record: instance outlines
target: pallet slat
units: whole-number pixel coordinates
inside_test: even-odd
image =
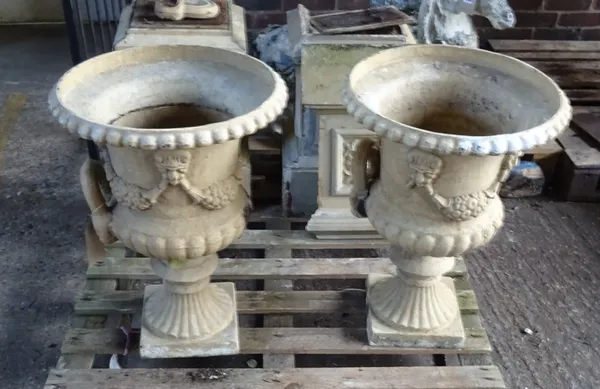
[[[600,90],[594,89],[564,89],[565,92],[573,104],[600,104]]]
[[[321,314],[339,312],[344,313],[360,312],[366,310],[365,303],[366,291],[353,289],[340,291],[297,291],[289,292],[267,291],[237,291],[237,305],[239,314],[297,314],[306,313]],[[141,313],[143,298],[143,289],[133,291],[117,291],[110,293],[87,293],[76,299],[75,310],[76,315],[102,315],[111,313],[132,314],[137,314]],[[460,309],[463,314],[474,314],[478,312],[478,307],[475,295],[472,290],[461,290],[457,282],[457,291]]]
[[[600,83],[600,41],[527,41],[505,40],[491,40],[490,44],[495,51],[521,60],[526,62],[552,77],[565,91],[574,104],[591,104],[599,102],[598,90]]]
[[[565,92],[571,101],[574,115],[585,113],[599,113],[600,107],[600,41],[537,41],[491,40],[490,44],[493,50],[527,62],[552,78]],[[564,201],[600,201],[600,194],[598,190],[600,179],[600,163],[599,150],[575,134],[570,128],[558,139],[564,150],[555,162],[551,161],[555,169],[551,184],[555,195]],[[573,116],[572,129],[578,126],[578,116]],[[594,120],[588,120],[587,124],[595,125]]]
[[[562,40],[558,41],[546,40],[489,40],[489,42],[494,49],[498,51],[537,51],[556,52],[568,51],[591,52],[600,52],[600,41],[566,41]]]
[[[563,61],[568,60],[580,61],[591,60],[600,60],[600,52],[562,51],[511,51],[497,50],[503,54],[523,60]]]
[[[292,231],[282,230],[245,230],[242,236],[227,247],[230,249],[263,249],[276,246],[297,249],[368,249],[389,248],[389,242],[383,239],[360,239],[338,240],[329,240],[317,239],[307,231],[303,230],[296,230]],[[123,247],[122,242],[116,242],[106,247]]]
[[[491,346],[485,330],[481,324],[476,296],[471,288],[464,261],[459,258],[454,269],[446,275],[453,277],[466,336],[464,347],[448,349],[424,348],[373,347],[368,345],[366,329],[352,327],[344,318],[349,313],[356,319],[365,316],[367,310],[366,291],[352,281],[346,290],[293,290],[294,279],[330,279],[363,280],[371,273],[388,273],[396,271],[389,258],[291,258],[293,249],[368,249],[389,247],[384,240],[338,241],[317,240],[303,231],[249,231],[232,246],[236,249],[264,249],[265,258],[222,258],[214,279],[226,280],[265,280],[265,290],[236,292],[238,312],[251,327],[242,326],[239,330],[240,344],[240,357],[262,354],[262,368],[242,368],[243,359],[234,364],[224,361],[213,361],[222,368],[200,369],[162,369],[172,362],[156,360],[148,364],[160,368],[144,369],[145,363],[135,366],[140,359],[139,347],[143,290],[130,290],[143,280],[158,280],[151,269],[148,258],[128,258],[132,253],[118,243],[105,248],[108,256],[90,262],[87,282],[94,285],[115,280],[124,290],[87,290],[76,302],[76,321],[106,317],[120,317],[123,322],[107,324],[101,328],[70,328],[62,345],[61,363],[50,373],[44,389],[190,389],[200,387],[218,389],[273,389],[328,388],[379,389],[383,387],[422,389],[506,389],[500,373],[489,361]],[[295,368],[297,358],[316,360],[336,358],[349,361],[378,355],[403,355],[402,363],[416,358],[420,361],[409,367],[324,367],[340,365],[318,362],[306,368]],[[446,355],[470,366],[435,367],[431,365],[431,355]],[[123,354],[126,346],[130,358],[121,356],[119,360],[133,362],[128,369],[108,369],[108,355]],[[332,319],[332,326],[321,327],[311,320],[311,314]],[[277,218],[264,221],[267,227],[282,227],[281,222]],[[193,363],[178,367],[207,366],[199,359]],[[299,318],[307,320],[308,327],[294,326]],[[89,369],[92,360],[104,369]],[[120,326],[130,329],[127,338]],[[265,314],[262,328],[258,319]]]
[[[271,369],[278,368],[291,368],[295,367],[295,359],[294,355],[283,355],[263,354],[263,367]],[[270,315],[263,318],[263,327],[293,327],[294,321],[293,315]],[[264,290],[274,292],[282,292],[294,290],[294,280],[288,279],[270,280],[266,279],[264,282]],[[292,257],[292,249],[283,247],[273,247],[265,250],[265,258],[269,258]],[[285,221],[274,221],[266,223],[267,229],[291,229],[290,223]]]
[[[414,348],[377,347],[368,345],[366,329],[358,328],[304,328],[297,327],[293,328],[239,328],[240,346],[240,354],[293,354],[330,355],[393,355],[410,354],[414,355],[433,354],[454,354],[458,353],[485,354],[492,350],[485,331],[482,327],[472,328],[465,328],[466,338],[463,348],[453,349]],[[117,329],[72,329],[68,330],[61,350],[63,354],[77,354],[93,352],[97,354],[118,354],[123,352],[123,339],[122,332]],[[132,343],[128,355],[137,354],[139,350],[139,337],[132,336]]]
[[[195,389],[200,387],[208,389],[295,389],[303,388],[318,389],[344,388],[361,389],[379,389],[384,388],[407,389],[505,389],[499,369],[489,366],[469,366],[465,367],[436,367],[326,368],[290,369],[280,370],[246,369],[131,369],[126,377],[114,370],[51,370],[45,389],[89,389],[103,387],[108,381],[113,389]]]
[[[271,279],[283,279],[287,278],[300,279],[364,279],[371,273],[393,273],[395,269],[389,258],[282,258],[278,259],[268,258],[220,258],[219,266],[212,277],[213,280]],[[116,278],[127,279],[156,280],[160,279],[151,268],[149,258],[106,258],[101,262],[90,264],[87,275],[89,279],[112,279]],[[466,267],[462,259],[458,259],[454,269],[447,274],[450,278],[466,274]]]

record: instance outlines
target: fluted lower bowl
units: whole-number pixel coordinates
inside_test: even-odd
[[[287,89],[283,80],[265,64],[247,55],[217,48],[197,46],[152,46],[127,49],[97,56],[74,67],[61,78],[49,95],[49,107],[62,125],[81,137],[102,145],[139,148],[148,150],[190,148],[199,147],[241,138],[263,128],[281,114],[287,103]]]
[[[383,51],[359,62],[350,73],[342,98],[349,113],[368,128],[393,141],[438,154],[479,155],[499,155],[515,153],[546,143],[557,136],[569,123],[572,112],[569,100],[561,89],[547,76],[532,66],[511,57],[482,50],[442,45],[410,45]]]

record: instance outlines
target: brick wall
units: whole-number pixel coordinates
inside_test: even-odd
[[[509,0],[517,14],[517,26],[512,29],[499,31],[492,29],[490,24],[486,21],[478,18],[476,22],[483,36],[490,38],[509,39],[533,39],[600,40],[600,0]],[[268,24],[286,24],[285,12],[296,7],[300,2],[310,10],[317,12],[333,10],[344,10],[364,8],[369,7],[369,0],[236,0],[236,3],[244,7],[247,12],[247,26],[251,33],[265,28]]]

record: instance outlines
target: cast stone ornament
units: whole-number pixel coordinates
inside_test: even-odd
[[[247,144],[243,138],[265,127],[279,116],[287,105],[288,95],[284,80],[265,64],[247,55],[219,48],[196,46],[143,46],[99,55],[76,66],[63,75],[49,95],[50,110],[64,127],[83,138],[94,141],[101,150],[101,161],[87,160],[80,171],[82,189],[90,210],[94,229],[104,244],[119,240],[128,248],[149,258],[152,268],[165,283],[146,287],[143,307],[140,351],[143,358],[189,357],[236,354],[239,350],[235,289],[233,283],[210,283],[210,277],[219,263],[218,251],[225,248],[243,233],[250,208],[250,167]],[[248,96],[244,99],[232,98],[239,95]]]
[[[361,61],[352,69],[341,98],[350,114],[368,129],[379,135],[379,139],[362,139],[356,146],[353,159],[353,186],[350,197],[351,209],[356,216],[367,217],[379,234],[391,243],[390,258],[397,268],[397,273],[392,275],[370,274],[367,282],[369,311],[367,327],[370,344],[382,346],[461,348],[466,338],[452,278],[443,276],[454,267],[455,258],[488,243],[502,226],[504,215],[502,203],[497,193],[524,151],[553,139],[568,126],[572,113],[568,98],[552,79],[531,66],[508,56],[470,48],[439,45],[411,45],[383,51]]]

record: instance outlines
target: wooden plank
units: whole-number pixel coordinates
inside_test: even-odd
[[[278,279],[284,278],[303,279],[365,279],[369,273],[392,273],[396,270],[389,258],[380,258],[283,258],[279,259],[251,258],[222,258],[217,269],[212,278],[214,280]],[[89,279],[107,279],[122,278],[152,280],[159,279],[152,270],[148,258],[122,258],[116,259],[106,257],[103,262],[90,264],[87,274]],[[457,259],[455,268],[446,275],[450,277],[463,276],[466,272],[466,267],[462,259]]]
[[[499,51],[569,51],[592,52],[600,52],[600,41],[575,41],[529,40],[488,40],[494,50]]]
[[[566,62],[544,61],[526,61],[531,65],[550,76],[563,88],[580,89],[591,88],[600,83],[600,62],[596,61],[572,61]]]
[[[600,106],[573,106],[573,114],[588,113],[600,113]]]
[[[564,61],[564,62],[549,60],[550,61],[536,60],[528,60],[527,63],[533,66],[546,73],[559,74],[566,72],[595,71],[596,76],[598,74],[597,71],[600,70],[600,61]]]
[[[551,51],[521,51],[523,52],[515,51],[499,51],[503,54],[523,60],[561,61],[572,60],[578,61],[591,60],[600,60],[600,52],[591,51],[593,52],[569,51],[559,52]]]
[[[597,143],[593,146],[600,147],[600,115],[594,114],[580,114],[574,116],[571,123],[571,127],[578,133],[583,133],[583,135],[592,139]]]
[[[484,353],[482,354],[450,354],[444,355],[444,366],[475,366],[492,365],[493,363],[490,353]],[[482,326],[481,320],[478,315],[471,315],[463,318],[463,324],[466,326],[472,326],[477,327]]]
[[[93,316],[74,316],[71,326],[75,328],[98,329],[105,328],[109,329],[115,327],[119,320],[119,315],[114,309],[103,313],[98,313]],[[102,261],[105,254],[105,247],[99,239],[92,225],[91,220],[87,222],[84,232],[86,247],[86,259],[90,265]],[[63,369],[88,369],[92,368],[95,358],[95,352],[90,352],[86,353],[61,355],[57,363],[57,367]],[[83,292],[100,296],[116,292],[117,280],[87,280]],[[115,249],[111,253],[118,256],[124,254],[124,249]]]
[[[434,354],[460,354],[465,353],[480,354],[490,352],[491,348],[485,329],[481,327],[475,328],[465,327],[466,340],[463,347],[450,349],[377,347],[368,345],[366,329],[358,328],[305,328],[295,327],[293,328],[239,328],[240,346],[240,354],[303,354],[326,355],[393,355],[416,354],[423,355]],[[97,354],[118,354],[122,352],[123,346],[123,338],[121,332],[117,329],[69,329],[62,346],[62,354],[76,354],[93,352]],[[139,334],[132,334],[130,353],[139,353]]]
[[[562,134],[557,139],[564,149],[565,154],[557,168],[556,181],[554,185],[557,196],[562,199],[568,201],[596,201],[600,200],[600,193],[598,190],[598,184],[600,181],[600,150],[593,146],[595,142],[587,136],[581,136],[570,127]]]
[[[405,24],[415,24],[414,18],[400,11],[395,6],[383,6],[372,8],[328,13],[312,16],[310,20],[311,25],[320,33],[328,35],[337,34],[343,34],[361,31],[368,34],[368,31]]]
[[[61,354],[57,362],[57,368],[64,369],[88,369],[92,368],[95,358],[95,352],[91,350],[86,351],[88,352],[69,354]],[[72,324],[74,328],[96,329],[106,328],[107,317],[89,316],[85,317],[81,316],[76,316],[73,320]]]
[[[483,366],[468,366],[466,367],[432,367],[318,368],[273,370],[261,369],[131,369],[118,371],[106,369],[82,370],[51,370],[44,389],[89,389],[103,387],[118,389],[195,389],[199,388],[214,389],[298,389],[302,388],[319,389],[345,388],[362,389],[379,389],[383,388],[406,389],[506,389],[500,372],[497,367]]]
[[[486,353],[482,354],[457,354],[459,361],[461,366],[471,366],[492,365],[493,361],[490,353]],[[478,315],[464,315],[463,318],[463,325],[469,327],[477,328],[478,327],[483,327],[480,316]]]
[[[577,72],[569,73],[571,72],[566,72],[562,74],[547,74],[563,89],[591,89],[600,88],[600,74],[592,74],[589,72]]]
[[[569,98],[572,104],[585,104],[583,103],[592,104],[592,103],[596,104],[600,103],[600,90],[596,89],[564,89],[564,93],[565,92]]]
[[[308,313],[357,312],[365,309],[365,291],[274,291],[236,291],[238,314],[271,314],[276,315]],[[76,299],[74,312],[78,315],[91,315],[106,314],[111,312],[130,313],[141,313],[144,290],[134,290],[132,291],[118,291],[110,293],[85,293]]]
[[[258,154],[266,154],[277,155],[281,154],[281,138],[279,137],[250,136],[248,140],[248,144],[250,152]]]
[[[296,314],[319,314],[364,312],[366,291],[353,289],[338,291],[240,291],[236,293],[238,314],[268,314],[273,315]],[[131,291],[117,291],[110,293],[102,293],[86,292],[75,300],[75,315],[105,315],[110,313],[133,314],[141,313],[143,297],[143,290],[135,290]],[[469,289],[461,290],[461,285],[456,281],[457,295],[462,314],[476,314],[479,310],[474,292]]]
[[[576,168],[591,169],[595,169],[600,168],[600,150],[593,147],[593,145],[588,142],[570,128],[558,137],[558,141],[562,146],[565,152],[574,164]]]
[[[269,369],[279,369],[295,367],[295,360],[294,355],[283,355],[263,354],[263,367]],[[265,291],[292,291],[294,286],[293,279],[283,279],[275,280],[265,279],[264,286]],[[293,327],[293,315],[282,315],[280,316],[270,316],[264,317],[263,327]],[[292,249],[284,247],[270,247],[265,250],[265,257],[269,259],[280,258],[292,258]],[[266,222],[267,229],[280,229],[291,230],[290,223],[284,220]]]
[[[287,230],[245,230],[242,236],[231,244],[227,249],[265,249],[271,247],[284,247],[294,249],[366,249],[387,248],[390,246],[389,242],[383,239],[363,239],[333,240],[317,239],[307,231],[303,230],[285,231]],[[123,247],[122,242],[115,242],[109,247]]]

